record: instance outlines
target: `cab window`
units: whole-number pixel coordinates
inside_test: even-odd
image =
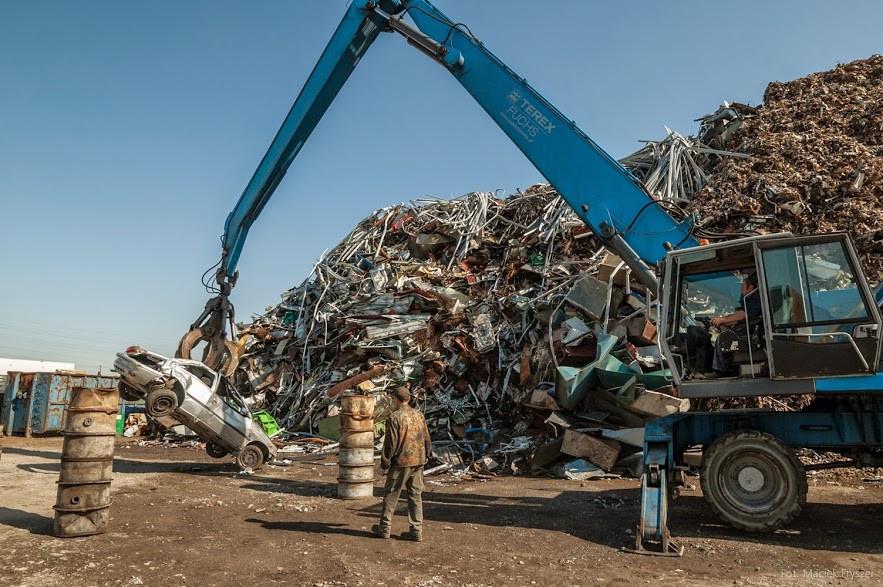
[[[774,328],[781,331],[804,328],[813,333],[833,332],[846,324],[869,321],[870,314],[861,294],[843,244],[838,241],[762,251],[767,291]]]

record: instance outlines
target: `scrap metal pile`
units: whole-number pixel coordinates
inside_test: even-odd
[[[333,396],[347,388],[382,391],[409,381],[436,440],[480,453],[490,444],[503,461],[521,461],[548,428],[557,437],[567,428],[643,427],[645,417],[684,402],[645,398],[646,408],[629,410],[645,387],[666,385],[655,343],[655,331],[637,283],[629,294],[626,271],[616,258],[606,254],[583,224],[551,187],[540,184],[503,200],[490,193],[474,193],[452,200],[424,200],[381,209],[359,223],[348,236],[317,263],[307,281],[283,294],[283,301],[244,330],[245,353],[236,374],[242,387],[251,388],[250,402],[270,407],[282,426],[291,431],[326,432],[338,413]],[[581,372],[586,365],[601,361],[615,392],[596,405],[582,402],[587,390],[602,384]],[[608,447],[605,468],[609,470],[617,460]],[[641,384],[644,372],[656,372]],[[447,452],[455,461],[458,449]]]
[[[712,170],[722,158],[749,158],[746,154],[725,150],[731,137],[743,123],[756,115],[757,109],[743,104],[735,103],[724,103],[715,113],[698,119],[700,127],[696,137],[685,137],[666,128],[667,137],[661,141],[644,141],[645,147],[619,160],[657,199],[677,204],[690,204],[709,182]]]
[[[242,358],[235,376],[253,405],[269,408],[286,430],[326,433],[335,429],[335,394],[350,388],[379,392],[409,381],[446,465],[523,470],[557,464],[564,477],[586,478],[607,473],[618,464],[636,465],[646,420],[689,408],[689,403],[667,395],[667,374],[655,344],[655,313],[618,259],[608,254],[550,186],[538,185],[504,199],[489,193],[474,193],[452,200],[421,200],[375,211],[318,262],[305,282],[283,294],[281,303],[243,329]],[[705,221],[700,230],[722,236],[748,232],[850,230],[873,280],[883,269],[883,216],[875,212],[883,193],[883,58],[876,56],[788,83],[770,83],[761,108],[729,103],[701,119],[696,138],[670,132],[664,141],[651,141],[621,162],[659,199],[698,212]],[[752,404],[794,410],[803,402],[769,398],[752,400]],[[742,406],[713,400],[705,409]]]
[[[883,280],[883,214],[879,213],[883,192],[883,56],[876,55],[789,82],[772,82],[766,89],[763,106],[732,135],[726,148],[750,155],[750,159],[722,158],[709,169],[710,181],[693,201],[693,208],[719,232],[737,231],[790,232],[801,234],[848,231],[860,251],[867,277],[874,281]]]

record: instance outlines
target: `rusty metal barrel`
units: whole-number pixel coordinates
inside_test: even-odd
[[[338,483],[338,497],[345,499],[357,499],[373,496],[374,468],[374,409],[375,399],[373,395],[360,395],[352,394],[341,396],[340,426],[341,434],[338,461],[339,468]]]
[[[111,501],[110,491],[119,396],[117,388],[88,388],[82,387],[73,389],[70,405],[67,410],[55,512],[54,533],[55,537],[73,537],[106,533]]]

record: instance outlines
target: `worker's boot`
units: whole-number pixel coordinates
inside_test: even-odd
[[[407,540],[418,542],[422,542],[422,532],[418,532],[412,529],[411,529],[401,534],[401,538]]]
[[[390,534],[388,529],[386,530],[382,529],[379,525],[374,524],[371,529],[372,533],[375,537],[380,538],[386,539],[390,538]]]

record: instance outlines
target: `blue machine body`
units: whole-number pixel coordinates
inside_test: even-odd
[[[872,394],[839,395],[826,410],[787,412],[767,410],[724,410],[716,412],[678,413],[649,422],[645,428],[644,465],[641,493],[641,515],[636,536],[636,547],[629,552],[674,556],[682,555],[683,548],[672,541],[667,526],[668,503],[674,489],[675,473],[685,449],[699,445],[706,447],[719,438],[734,431],[747,430],[767,433],[789,446],[845,453],[879,452],[883,442],[883,395],[877,386]],[[848,383],[853,377],[818,379],[816,384],[840,381],[850,391],[856,391],[855,386]],[[660,544],[660,550],[645,550],[646,544]],[[868,380],[877,378],[869,375]]]

